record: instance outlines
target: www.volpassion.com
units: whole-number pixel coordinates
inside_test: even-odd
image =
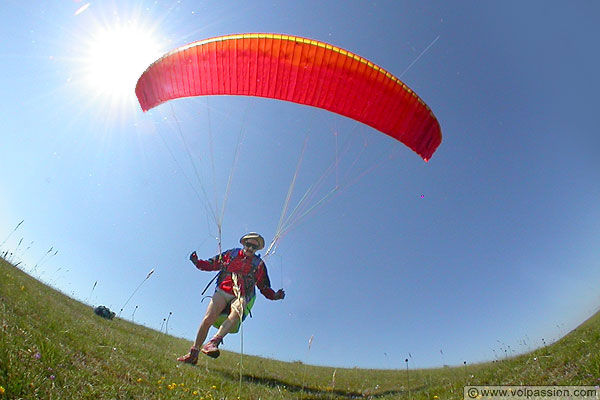
[[[464,399],[467,400],[530,400],[542,399],[547,400],[583,400],[600,399],[600,388],[597,386],[510,386],[506,385],[492,386],[480,386],[464,386]]]

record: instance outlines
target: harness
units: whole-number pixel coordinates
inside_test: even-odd
[[[240,257],[240,251],[243,249],[235,248],[225,252],[218,256],[218,260],[222,260],[224,257],[229,256],[229,260],[226,264],[222,264],[220,271],[211,279],[200,295],[204,295],[207,290],[216,279],[216,287],[218,287],[226,278],[232,274],[231,272],[227,271],[227,268],[232,262]],[[243,285],[244,297],[248,300],[255,296],[256,273],[262,261],[259,255],[254,254],[251,261],[251,269],[247,273],[243,275]]]
[[[256,299],[255,287],[256,281],[256,273],[262,261],[259,255],[253,255],[251,262],[252,267],[243,277],[244,297],[246,302],[241,319],[238,323],[237,326],[231,327],[229,333],[238,333],[241,324],[249,314],[252,318],[251,310]],[[223,264],[219,272],[211,280],[202,292],[202,296],[216,279],[216,287],[218,287],[225,278],[233,273],[227,271],[227,267],[236,259],[240,256],[240,249],[236,248],[219,255],[218,259],[222,260],[225,256],[229,255],[229,260],[227,264]],[[229,303],[217,318],[217,319],[213,325],[218,329],[226,319],[230,312],[231,308],[231,304]]]

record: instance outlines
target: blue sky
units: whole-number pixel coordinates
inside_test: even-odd
[[[354,2],[281,2],[119,1],[81,2],[64,0],[44,3],[5,1],[0,5],[1,129],[0,164],[0,241],[22,268],[36,276],[78,299],[118,311],[151,269],[155,270],[122,312],[139,322],[158,330],[170,312],[169,333],[192,340],[207,304],[199,294],[213,275],[195,270],[187,258],[192,249],[205,258],[217,253],[217,228],[207,209],[222,206],[231,169],[233,173],[222,222],[223,248],[236,246],[241,235],[256,230],[270,240],[275,233],[298,160],[302,161],[292,198],[293,207],[339,155],[337,165],[311,200],[313,206],[340,182],[343,188],[291,228],[267,262],[274,289],[284,287],[288,296],[280,303],[259,297],[244,331],[244,352],[273,358],[333,366],[385,368],[421,367],[474,363],[523,352],[559,338],[598,310],[600,219],[600,142],[597,123],[600,60],[596,42],[598,2],[406,2],[402,1]],[[397,75],[431,107],[442,127],[443,143],[428,164],[391,138],[346,118],[316,109],[264,99],[225,97],[181,99],[142,114],[129,87],[154,57],[185,43],[209,37],[240,32],[277,32],[309,37],[351,50]],[[116,59],[97,39],[125,27],[139,34],[138,47],[149,43],[152,51],[139,54],[133,75],[118,84],[126,93],[118,98],[108,82],[90,78],[96,65],[109,70]],[[239,351],[240,336],[228,336],[224,348]],[[130,67],[122,61],[113,74],[119,80]]]

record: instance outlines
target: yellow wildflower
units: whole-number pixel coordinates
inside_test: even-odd
[[[217,388],[214,384],[212,387],[213,390],[217,389]]]
[[[141,383],[142,382],[142,378],[138,378],[137,381],[137,383]]]
[[[193,391],[192,395],[197,396],[199,394],[198,391]]]
[[[5,391],[4,387],[2,386],[0,386],[0,395],[4,395]]]

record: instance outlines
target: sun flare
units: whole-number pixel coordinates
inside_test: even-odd
[[[101,28],[91,37],[87,46],[88,52],[87,57],[86,80],[97,95],[108,96],[113,101],[120,101],[135,95],[134,91],[137,80],[146,68],[162,54],[158,41],[152,38],[151,32],[133,24]]]

